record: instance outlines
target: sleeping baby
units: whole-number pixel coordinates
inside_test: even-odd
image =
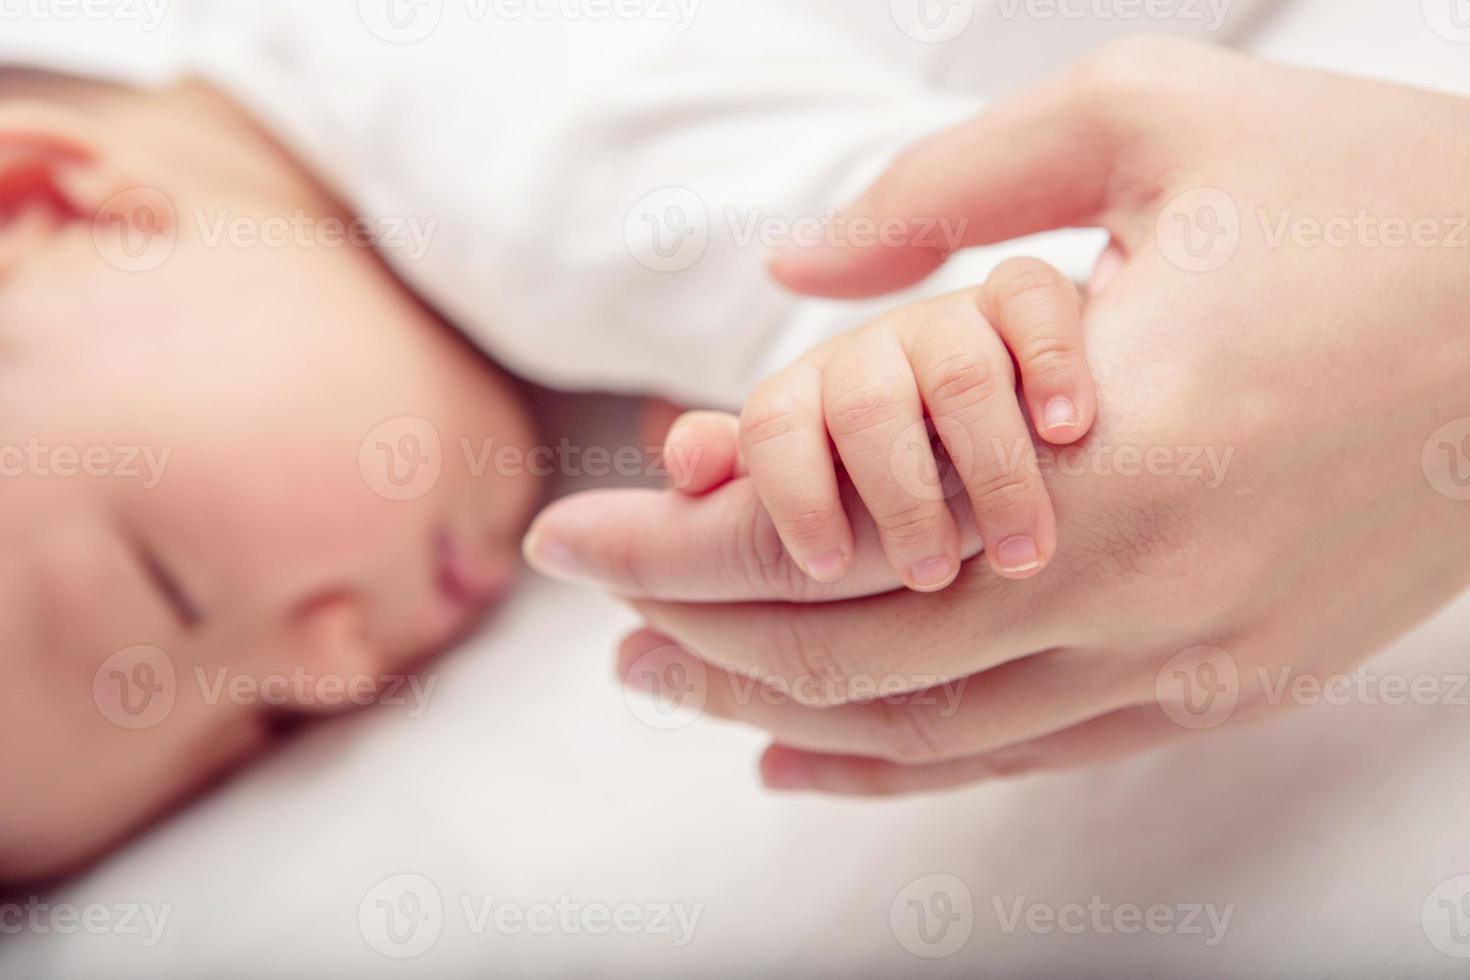
[[[669,434],[668,460],[679,492],[695,494],[748,475],[795,565],[819,582],[843,577],[853,556],[854,511],[838,502],[848,484],[878,530],[897,585],[942,590],[981,541],[997,574],[1037,575],[1058,546],[1055,518],[1034,460],[1034,439],[1064,445],[1084,438],[1097,413],[1072,278],[1037,260],[977,256],[895,309],[792,299],[764,280],[759,246],[804,226],[829,234],[841,217],[825,209],[919,134],[963,117],[994,84],[892,24],[841,2],[710,4],[681,32],[659,22],[498,19],[484,7],[445,5],[425,31],[326,4],[197,0],[172,4],[157,32],[98,22],[15,23],[0,45],[0,198],[0,507],[9,557],[0,569],[7,681],[0,696],[0,883],[33,880],[77,868],[209,781],[263,752],[294,719],[361,704],[464,633],[512,584],[522,533],[542,492],[529,468],[489,465],[454,446],[487,444],[526,459],[541,438],[515,375],[552,387],[658,396],[711,409],[684,416]]]

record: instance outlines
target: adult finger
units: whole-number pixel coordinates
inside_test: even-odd
[[[764,729],[782,746],[812,753],[844,753],[914,765],[962,759],[1063,730],[1104,713],[1148,700],[1154,679],[1121,668],[1126,662],[1076,650],[1051,650],[1017,660],[977,675],[946,679],[932,675],[876,675],[865,679],[869,698],[828,707],[812,707],[809,703],[822,697],[827,678],[799,678],[800,691],[788,693],[760,682],[757,678],[708,666],[702,659],[653,631],[641,630],[624,639],[619,651],[619,675],[629,687],[659,696],[669,693],[660,688],[666,677],[697,678],[703,714]]]
[[[893,796],[955,788],[993,779],[1019,776],[1044,771],[1085,767],[1164,745],[1191,733],[1168,719],[1155,703],[1117,710],[1064,730],[963,759],[913,766],[865,756],[811,753],[777,744],[770,747],[761,760],[762,779],[769,788],[790,791],[810,791],[849,796]]]
[[[1228,56],[1209,46],[1148,37],[1111,43],[1058,74],[905,151],[840,217],[850,227],[860,221],[882,233],[787,247],[774,254],[769,269],[778,282],[799,293],[845,298],[883,294],[914,284],[933,272],[957,249],[1000,242],[1055,228],[1101,226],[1127,244],[1149,233],[1134,216],[1168,181],[1166,154],[1171,146],[1189,145],[1178,133],[1189,121],[1188,114],[1156,108],[1179,77],[1193,77]],[[1173,139],[1149,139],[1154,132],[1169,134]]]
[[[821,602],[879,594],[904,587],[885,556],[876,527],[848,481],[840,481],[840,494],[853,531],[853,557],[844,576],[830,585],[814,581],[791,560],[751,480],[745,476],[700,497],[655,490],[600,490],[577,494],[553,503],[536,518],[522,546],[529,564],[544,573],[562,580],[594,585],[627,597],[644,597],[672,601],[733,602],[754,601]],[[961,535],[961,554],[968,559],[978,554],[982,545],[967,503],[962,496],[948,501]]]
[[[999,578],[982,561],[967,564],[951,587],[940,593],[895,592],[863,599],[805,605],[785,603],[676,603],[637,599],[633,604],[651,628],[721,669],[758,678],[804,703],[809,700],[799,686],[811,678],[823,679],[810,704],[839,704],[865,699],[870,677],[887,677],[903,681],[890,690],[896,694],[934,686],[934,678],[964,677],[1037,652],[1067,645],[1077,637],[1058,575],[1018,581]],[[957,621],[966,624],[962,634],[954,629]]]

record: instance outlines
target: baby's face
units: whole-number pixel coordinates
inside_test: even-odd
[[[192,219],[195,207],[265,217],[284,204],[267,194],[215,194],[207,182],[173,181],[166,169],[159,179],[178,215],[173,253],[155,269],[128,271],[89,217],[50,214],[16,258],[0,262],[0,618],[0,882],[55,872],[92,853],[268,740],[272,716],[348,709],[462,632],[508,583],[536,488],[517,469],[500,465],[530,444],[529,422],[509,383],[406,292],[369,251],[344,245],[234,245],[206,240]]]

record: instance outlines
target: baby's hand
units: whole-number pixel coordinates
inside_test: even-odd
[[[938,591],[954,581],[961,564],[960,538],[945,497],[959,490],[941,481],[930,434],[937,435],[971,503],[990,563],[1000,575],[1018,579],[1037,573],[1056,552],[1056,525],[1052,502],[1036,465],[1035,449],[1017,397],[1016,365],[1032,420],[1042,438],[1058,446],[1073,443],[1089,432],[1096,415],[1095,385],[1083,355],[1079,296],[1072,283],[1048,264],[1028,259],[1003,263],[982,287],[899,309],[847,335],[828,341],[759,386],[739,417],[707,412],[687,413],[669,431],[665,456],[679,490],[696,495],[748,470],[789,554],[811,578],[827,583],[843,576],[853,555],[853,533],[841,503],[832,447],[879,529],[887,558],[906,585],[920,591]]]

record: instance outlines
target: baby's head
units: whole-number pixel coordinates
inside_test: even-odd
[[[350,219],[313,178],[227,99],[201,86],[147,94],[51,77],[0,73],[0,541],[0,786],[0,882],[66,871],[267,742],[276,716],[344,708],[363,701],[365,680],[400,673],[462,631],[507,584],[536,488],[486,447],[524,451],[531,439],[528,419],[510,383],[397,281],[373,251],[332,234]],[[315,223],[316,233],[279,234],[284,223]]]

